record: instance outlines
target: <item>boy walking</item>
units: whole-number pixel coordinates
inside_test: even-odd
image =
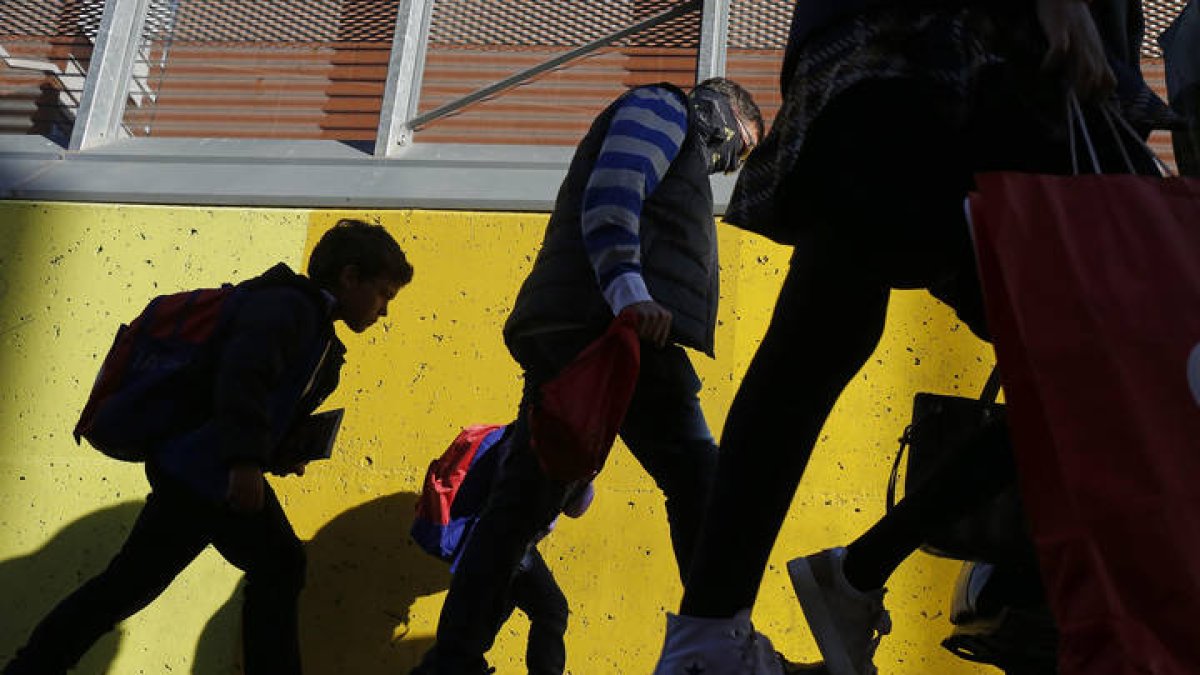
[[[281,456],[281,441],[286,431],[317,408],[337,385],[345,348],[334,333],[335,320],[359,334],[387,314],[387,305],[412,278],[413,270],[396,241],[380,226],[344,219],[322,237],[311,255],[306,278],[281,263],[249,283],[212,370],[192,381],[196,405],[207,412],[201,424],[151,447],[145,467],[152,490],[125,543],[106,569],[57,605],[4,670],[5,675],[53,675],[67,672],[102,635],[149,604],[210,544],[246,575],[243,626],[244,667],[247,675],[301,673],[296,606],[305,576],[305,553],[264,473],[303,475],[305,465]]]
[[[496,628],[497,632],[517,608],[528,617],[530,625],[525,655],[529,675],[563,675],[566,665],[565,636],[569,614],[568,601],[538,549],[536,544],[552,531],[556,523],[557,518],[528,545],[511,581],[508,596]],[[452,573],[456,570],[476,522],[493,486],[500,478],[506,458],[512,448],[512,425],[470,427],[458,437],[463,440],[470,432],[485,433],[479,441],[475,454],[451,499],[449,516],[454,525],[438,538],[437,555],[450,563]],[[590,480],[574,489],[561,512],[571,518],[580,518],[590,506],[595,496],[594,484]],[[422,675],[435,672],[437,653],[436,647],[427,652],[421,664],[413,671],[413,675]],[[422,498],[436,501],[442,497],[445,485],[432,485],[427,479]],[[414,526],[413,537],[427,550],[433,552],[425,542],[430,538]]]

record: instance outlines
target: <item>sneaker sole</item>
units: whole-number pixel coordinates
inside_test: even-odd
[[[806,558],[800,557],[787,563],[788,574],[794,590],[818,647],[822,654],[829,675],[860,675],[852,664],[831,612],[825,602],[819,585]]]

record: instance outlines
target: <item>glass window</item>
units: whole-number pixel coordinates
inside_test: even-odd
[[[395,23],[398,0],[154,0],[142,37],[123,122],[134,136],[173,137],[319,139],[371,143],[376,136]]]
[[[1182,11],[1185,4],[1185,0],[1149,0],[1143,4],[1143,18],[1145,22],[1145,30],[1141,47],[1141,66],[1144,77],[1149,85],[1164,101],[1168,100],[1162,51],[1158,43],[1158,38]],[[1170,133],[1165,131],[1154,131],[1149,140],[1150,145],[1158,156],[1168,163],[1172,170],[1176,170],[1173,144]]]
[[[586,131],[597,113],[629,86],[666,81],[686,89],[694,85],[701,13],[693,9],[570,61],[417,127],[414,140],[419,143],[494,143],[540,145],[574,145]],[[680,0],[516,0],[504,3],[491,0],[438,0],[433,7],[417,118],[497,82],[681,6]]]
[[[36,2],[0,2],[0,134],[33,134],[46,136],[65,146],[69,140],[82,93],[103,9],[103,0],[45,0]]]

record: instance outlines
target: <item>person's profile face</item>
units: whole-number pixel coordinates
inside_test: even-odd
[[[387,316],[389,304],[399,291],[402,284],[382,277],[370,278],[363,278],[356,266],[350,265],[343,269],[335,295],[338,303],[337,315],[354,333],[362,333],[377,322],[379,318]]]
[[[749,156],[757,146],[760,140],[756,126],[744,121],[741,115],[737,113],[735,108],[734,117],[737,125],[742,144],[742,148],[737,161],[736,170],[742,167]]]

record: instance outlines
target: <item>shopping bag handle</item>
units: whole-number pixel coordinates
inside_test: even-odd
[[[1131,158],[1121,137],[1123,130],[1143,149],[1156,165],[1162,175],[1169,177],[1174,175],[1170,169],[1120,113],[1112,111],[1108,104],[1101,104],[1099,109],[1114,139],[1129,172],[1136,173]],[[1078,98],[1072,90],[1067,97],[1067,113],[1069,148],[1073,175],[1080,175],[1078,158],[1076,124],[1079,128],[1079,134],[1085,143],[1094,173],[1099,174],[1103,172]],[[1114,123],[1114,117],[1120,126],[1120,131]]]
[[[1114,112],[1107,106],[1103,106],[1101,110],[1110,129],[1115,137],[1119,132],[1112,126],[1114,118],[1128,135],[1134,139],[1151,158],[1159,169],[1162,175],[1166,177],[1174,177],[1174,173],[1170,168],[1153,150],[1142,136],[1137,133],[1125,117],[1118,112]],[[1132,168],[1132,164],[1123,144],[1119,144],[1126,163]]]

